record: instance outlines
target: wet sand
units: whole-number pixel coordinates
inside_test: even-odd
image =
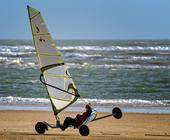
[[[85,137],[80,135],[78,129],[69,128],[64,132],[59,129],[49,129],[45,134],[41,135],[37,134],[34,129],[36,122],[41,121],[46,121],[50,123],[55,123],[55,119],[53,113],[54,112],[40,111],[0,111],[0,139],[11,140],[23,140],[21,139],[28,140],[63,140],[80,139],[85,140],[83,139],[94,140],[103,140],[107,139],[112,140],[162,140],[170,140],[170,115],[148,114],[144,114],[126,113],[122,118],[118,120],[111,117],[102,120],[89,123],[90,132],[89,136]],[[74,117],[77,113],[65,112],[60,115],[62,121],[66,116],[70,116]],[[107,115],[104,113],[98,113],[98,116]]]

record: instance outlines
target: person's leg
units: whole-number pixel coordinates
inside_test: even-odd
[[[63,124],[65,127],[66,128],[70,125],[75,126],[76,122],[74,118],[68,117],[66,117],[65,121],[64,119],[64,124]]]
[[[64,131],[67,127],[68,129],[69,125],[75,126],[76,124],[76,120],[70,117],[66,117],[64,121],[63,125],[58,126]]]

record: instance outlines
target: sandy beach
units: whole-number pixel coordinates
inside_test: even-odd
[[[0,111],[0,139],[15,140],[45,140],[43,139],[49,140],[64,139],[62,140],[80,139],[99,140],[108,139],[113,140],[111,139],[118,140],[132,140],[137,139],[141,140],[145,139],[149,140],[153,139],[154,140],[170,139],[170,115],[146,114],[132,114],[130,113],[124,114],[123,118],[119,120],[115,119],[112,117],[91,123],[89,123],[90,135],[86,137],[81,136],[78,131],[78,129],[69,128],[64,132],[59,129],[49,129],[44,135],[40,135],[35,132],[34,127],[37,121],[47,121],[51,123],[55,123],[55,119],[53,113],[54,112],[40,111]],[[77,113],[65,112],[61,114],[61,123],[66,116],[73,116]],[[105,115],[104,113],[98,113],[98,116]]]

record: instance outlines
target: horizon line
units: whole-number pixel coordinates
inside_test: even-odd
[[[170,40],[170,38],[59,38],[57,39],[53,39],[56,40]],[[34,40],[31,38],[0,38],[0,40]]]

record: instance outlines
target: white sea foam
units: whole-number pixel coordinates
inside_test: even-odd
[[[85,63],[66,63],[66,65],[70,68],[94,68],[101,69],[99,68],[110,69],[170,69],[170,65],[165,66],[163,65],[153,65],[137,64],[108,64],[102,63],[104,64],[95,64],[87,62],[83,62]],[[38,67],[38,66],[37,62],[29,62],[22,60],[24,59],[20,57],[14,58],[4,57],[0,57],[0,66],[7,67],[7,68],[11,67],[12,68],[23,69],[30,68],[37,69]],[[117,59],[113,61],[121,61]],[[85,56],[80,56],[83,57],[87,57]],[[108,58],[107,60],[104,61],[108,61]],[[138,59],[140,58],[135,58]],[[89,55],[88,57],[90,57]],[[149,57],[148,59],[150,59]]]
[[[87,103],[91,103],[94,106],[106,106],[104,107],[111,106],[109,107],[113,106],[130,107],[170,107],[170,100],[154,100],[148,101],[150,100],[131,99],[112,99],[114,100],[108,99],[89,99],[83,98],[85,99],[78,99],[76,103],[72,106],[78,107],[79,106],[83,106]],[[50,102],[49,99],[45,98],[27,98],[15,97],[9,96],[7,97],[0,97],[0,105],[29,105],[46,106],[50,106]]]
[[[23,62],[22,58],[18,58],[14,59],[6,57],[0,57],[0,62],[1,64],[4,63],[8,65],[18,64],[22,64]]]
[[[156,55],[146,56],[148,55],[143,56],[133,55],[134,54],[128,55],[123,55],[124,53],[113,55],[109,53],[109,56],[106,52],[105,56],[103,53],[105,51],[117,51],[115,50],[121,51],[125,50],[126,51],[134,51],[138,50],[143,51],[141,50],[163,51],[167,53],[170,51],[170,46],[157,46],[153,47],[133,46],[134,47],[128,46],[109,46],[105,47],[99,46],[69,46],[65,47],[59,47],[59,50],[63,50],[66,51],[63,56],[65,56],[66,64],[67,65],[72,68],[82,68],[86,67],[91,68],[96,68],[117,69],[121,69],[119,68],[128,69],[159,69],[161,68],[170,69],[169,60],[168,62],[168,57],[160,56]],[[34,68],[34,69],[38,67],[37,62],[35,58],[36,57],[31,55],[33,54],[34,56],[35,52],[35,48],[32,46],[26,46],[22,45],[24,46],[0,46],[0,65],[5,67],[9,67],[21,69],[30,68]],[[90,52],[93,51],[102,51],[102,53],[96,52]],[[73,50],[73,52],[71,51],[70,50]],[[69,51],[67,52],[68,49]]]
[[[170,69],[170,66],[165,66],[153,65],[149,65],[133,64],[107,64],[99,65],[101,64],[95,65],[94,64],[92,65],[86,62],[82,63],[84,64],[74,63],[67,63],[67,65],[71,68],[95,68],[99,69],[103,68],[106,69],[115,69],[113,70],[120,69]]]
[[[1,57],[2,56],[11,57],[17,57],[30,56],[32,54],[36,54],[33,52],[0,52]]]
[[[132,56],[131,55],[130,60],[153,60],[160,59],[160,57],[154,56]]]
[[[14,58],[4,57],[0,57],[0,66],[7,67],[16,68],[20,69],[31,68],[37,68],[38,66],[38,64],[34,62],[28,62],[24,61],[21,57]]]
[[[140,51],[144,50],[159,51],[170,51],[170,46],[69,46],[61,47],[63,46],[58,46],[59,51],[60,50],[67,51],[75,50],[82,51],[135,51],[139,50]],[[3,52],[30,52],[28,51],[32,52],[35,52],[35,50],[34,46],[24,45],[20,46],[0,46],[0,51]]]
[[[79,53],[65,53],[64,57],[65,55],[66,59],[68,56],[68,58],[72,57],[79,58],[85,58],[96,57],[100,57],[103,55],[99,54],[93,54]]]
[[[0,46],[0,50],[5,52],[6,50],[6,52],[10,51],[14,52],[25,51],[35,51],[35,47],[33,46],[27,45],[23,45],[21,46]]]
[[[35,53],[35,50],[33,46],[0,46],[0,56],[5,56],[9,57],[12,56],[10,57],[19,56],[28,56]]]
[[[59,47],[59,50],[72,50],[87,51],[135,51],[140,50],[138,51],[144,50],[159,51],[170,51],[170,46],[146,46],[148,47],[144,46],[108,46],[106,47],[102,46],[104,47],[100,46],[69,46],[65,47]]]
[[[7,97],[0,97],[0,104],[3,105],[49,105],[49,103],[50,103],[48,99],[44,98],[29,98],[15,97],[9,96]]]

